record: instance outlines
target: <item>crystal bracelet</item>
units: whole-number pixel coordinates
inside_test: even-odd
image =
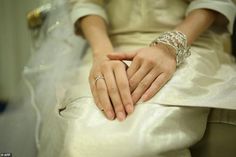
[[[155,46],[159,43],[165,44],[170,46],[174,48],[175,49],[176,57],[176,61],[178,67],[187,57],[191,55],[191,52],[189,51],[190,47],[187,44],[187,39],[186,34],[185,36],[182,32],[176,31],[170,31],[172,32],[167,32],[163,33],[153,41],[151,42],[150,46]]]

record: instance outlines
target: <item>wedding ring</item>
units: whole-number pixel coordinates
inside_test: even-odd
[[[95,77],[95,85],[96,83],[99,79],[104,79],[104,80],[106,79],[102,76],[99,75]]]

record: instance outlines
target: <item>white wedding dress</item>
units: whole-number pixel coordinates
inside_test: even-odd
[[[95,14],[102,17],[109,23],[110,29],[109,33],[112,41],[117,51],[130,51],[146,46],[162,32],[172,30],[184,17],[189,11],[204,7],[199,3],[203,2],[205,7],[215,10],[221,6],[228,9],[219,11],[229,19],[228,31],[232,30],[232,19],[235,9],[229,1],[214,0],[219,5],[209,5],[210,0],[201,0],[191,3],[184,0],[109,0],[104,2],[97,0],[70,0],[72,7],[68,10],[72,15],[72,21],[70,21],[66,4],[61,0],[55,3],[56,8],[49,17],[47,29],[47,36],[25,69],[27,86],[35,88],[32,101],[38,117],[36,132],[36,139],[38,150],[38,157],[156,157],[191,157],[189,148],[202,138],[206,127],[209,108],[219,108],[236,109],[236,65],[231,56],[223,52],[222,36],[218,32],[227,30],[213,27],[201,35],[191,48],[192,55],[178,68],[173,77],[149,102],[136,104],[134,113],[123,122],[107,120],[102,112],[98,110],[93,100],[88,83],[88,76],[92,61],[90,48],[85,46],[83,41],[74,35],[73,24],[78,18],[90,14]],[[63,9],[57,7],[63,5]],[[79,51],[84,53],[79,55]]]

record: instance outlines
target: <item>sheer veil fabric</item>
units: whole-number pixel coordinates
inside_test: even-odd
[[[13,156],[32,157],[36,156],[38,148],[40,148],[40,134],[42,125],[53,112],[55,115],[60,107],[58,107],[67,87],[69,87],[72,82],[68,80],[74,72],[76,72],[79,66],[82,53],[85,46],[85,41],[81,38],[75,36],[72,22],[69,16],[68,4],[66,0],[49,0],[42,4],[42,5],[50,3],[52,7],[44,23],[39,30],[32,31],[32,36],[33,44],[31,45],[32,55],[24,68],[22,75],[22,79],[14,98],[9,103],[5,112],[0,115],[0,137],[1,141],[0,148],[1,153],[7,152],[12,153]]]

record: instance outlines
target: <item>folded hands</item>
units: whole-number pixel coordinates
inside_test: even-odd
[[[121,121],[134,111],[135,104],[138,102],[144,102],[151,99],[168,81],[172,76],[176,69],[176,65],[175,54],[174,50],[166,45],[159,44],[154,47],[145,47],[134,52],[110,53],[106,56],[101,56],[94,58],[93,66],[90,72],[89,80],[91,89],[95,102],[99,109],[103,111],[107,118],[111,120],[116,118]],[[131,61],[131,65],[129,67],[122,61],[127,60]]]

